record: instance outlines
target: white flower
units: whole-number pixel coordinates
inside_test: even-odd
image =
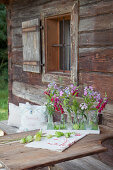
[[[86,103],[81,103],[80,106],[81,110],[86,110],[88,107]]]

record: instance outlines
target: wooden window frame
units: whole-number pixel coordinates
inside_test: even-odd
[[[65,7],[58,8],[54,8],[51,10],[49,11],[48,9],[47,11],[45,10],[41,12],[41,19],[42,25],[44,28],[44,30],[42,30],[42,61],[44,65],[43,67],[42,78],[42,82],[47,83],[54,81],[58,82],[59,77],[63,79],[64,80],[63,83],[66,84],[64,83],[70,84],[68,83],[76,82],[78,85],[78,63],[79,65],[78,58],[79,58],[78,55],[79,48],[78,47],[78,2],[72,2],[72,4],[65,4]],[[46,46],[46,41],[45,32],[46,26],[45,22],[46,18],[62,16],[68,15],[70,14],[71,16],[71,21],[70,19],[71,25],[70,23],[71,29],[70,27],[71,31],[71,72],[54,72],[48,73],[46,69],[46,59],[47,61],[46,54],[47,51]]]
[[[57,65],[57,70],[49,71],[48,70],[48,63],[49,65],[48,60],[48,48],[47,50],[48,43],[47,36],[48,32],[47,28],[47,24],[49,20],[56,20],[57,26],[56,30],[57,29],[58,38],[57,36],[58,44],[60,44],[59,40],[60,42],[60,34],[59,36],[60,32],[59,25],[60,23],[58,22],[63,20],[64,17],[66,21],[67,20],[70,20],[71,22],[71,14],[69,13],[67,14],[59,15],[45,18],[45,52],[46,50],[45,57],[45,61],[46,59],[45,66],[45,72],[48,73],[55,73],[55,75],[57,71],[59,74],[62,73],[70,73],[70,70],[61,70],[60,68],[60,64],[59,66],[60,61],[58,60],[60,60],[60,56],[59,51],[60,48],[56,49],[58,50],[55,49],[57,52],[58,53],[56,57],[58,62]],[[70,45],[71,47],[71,44]]]

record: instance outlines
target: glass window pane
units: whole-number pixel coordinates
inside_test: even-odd
[[[70,42],[70,20],[65,20],[63,24],[63,21],[60,21],[60,45],[61,43],[62,45],[64,46],[60,48],[60,69],[63,70],[70,70],[71,57]]]

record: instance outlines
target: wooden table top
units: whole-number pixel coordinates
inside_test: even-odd
[[[0,161],[5,167],[10,169],[12,170],[36,168],[37,167],[42,167],[54,165],[54,164],[70,160],[75,159],[86,156],[98,153],[103,152],[107,150],[107,148],[103,147],[102,144],[103,141],[113,137],[113,131],[110,130],[110,129],[103,126],[100,127],[101,131],[101,134],[99,135],[88,135],[79,141],[74,144],[69,148],[63,152],[59,153],[60,152],[51,151],[44,149],[29,148],[24,146],[23,144],[18,143],[6,144],[2,146],[0,146]],[[21,138],[27,136],[28,134],[32,135],[36,134],[37,131],[33,131],[31,132],[27,132],[9,135],[3,136],[5,137],[0,137],[0,142],[8,140],[13,139]]]

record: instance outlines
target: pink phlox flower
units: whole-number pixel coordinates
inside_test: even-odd
[[[60,91],[60,96],[61,96],[65,93],[63,91]]]
[[[54,88],[55,89],[57,89],[57,85],[55,83]]]
[[[88,92],[87,94],[87,90],[84,90],[84,96],[87,96]]]
[[[89,88],[92,92],[93,91],[93,87],[91,86],[89,86]]]
[[[86,110],[88,107],[86,103],[81,103],[80,106],[81,110]]]
[[[72,84],[70,86],[72,89],[74,85]]]
[[[52,103],[54,100],[53,96],[51,99]]]
[[[58,102],[59,100],[59,98],[57,96],[54,100],[56,101],[54,102]]]
[[[74,85],[73,90],[76,90],[77,87],[75,86]]]
[[[55,94],[52,96],[56,98],[56,94]]]

